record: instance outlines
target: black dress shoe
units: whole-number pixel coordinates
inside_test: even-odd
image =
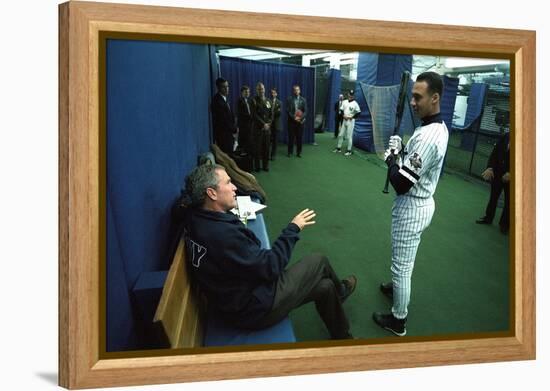
[[[477,225],[478,224],[492,224],[492,221],[486,218],[487,217],[483,217],[476,220]]]
[[[500,228],[500,232],[505,235],[508,234],[509,230],[509,227],[505,226],[502,226],[501,224]]]
[[[269,168],[265,167],[264,166],[263,171],[264,171],[268,172],[269,170]]]
[[[355,276],[351,275],[342,281],[343,291],[340,296],[341,302],[343,303],[354,291],[357,284],[357,279]]]
[[[300,158],[301,158],[301,154],[297,154],[297,157]]]

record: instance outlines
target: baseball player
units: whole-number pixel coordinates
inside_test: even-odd
[[[397,194],[392,207],[392,257],[391,268],[392,282],[382,283],[380,288],[383,293],[394,302],[390,313],[373,312],[373,320],[380,326],[399,336],[406,336],[406,323],[411,291],[411,277],[422,232],[429,226],[435,209],[433,197],[441,171],[448,141],[448,130],[440,115],[440,103],[443,87],[442,78],[436,72],[426,72],[419,75],[414,84],[410,103],[416,114],[422,121],[422,125],[417,128],[405,147],[402,160],[400,154],[403,145],[400,136],[392,136],[385,156],[390,172],[390,181]]]
[[[341,152],[341,148],[344,138],[346,138],[348,143],[347,146],[347,150],[344,156],[350,156],[352,153],[352,139],[353,131],[355,123],[355,118],[357,118],[361,112],[360,108],[358,104],[354,98],[354,92],[352,89],[348,94],[348,99],[342,102],[341,109],[343,116],[343,120],[340,126],[337,143],[337,147],[332,151],[336,153]]]

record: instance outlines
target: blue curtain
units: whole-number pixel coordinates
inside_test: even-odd
[[[107,189],[106,199],[107,213],[107,351],[112,351],[145,348],[139,336],[139,321],[132,306],[131,290],[141,272],[169,269],[169,250],[174,233],[170,225],[171,206],[179,195],[185,177],[196,164],[198,154],[208,151],[211,140],[209,105],[216,66],[212,63],[211,48],[207,45],[201,45],[165,42],[121,40],[107,40],[106,57],[107,130],[106,141]]]
[[[373,151],[374,147],[372,135],[372,122],[371,115],[360,85],[360,81],[368,85],[387,86],[400,84],[403,71],[412,71],[412,55],[387,54],[369,53],[363,52],[359,54],[357,72],[356,99],[361,109],[361,113],[355,122],[355,127],[353,135],[353,144],[357,147],[369,151]],[[407,107],[406,106],[400,132],[414,126]]]
[[[220,73],[222,77],[229,81],[230,88],[229,93],[229,100],[236,113],[236,103],[240,95],[240,88],[244,85],[248,85],[251,89],[251,96],[255,95],[255,87],[258,82],[262,82],[266,89],[266,95],[270,97],[270,88],[275,87],[278,91],[278,97],[283,104],[281,118],[282,130],[279,135],[279,141],[286,143],[288,139],[286,109],[286,100],[292,93],[292,86],[297,83],[300,87],[302,96],[306,99],[308,110],[305,125],[303,139],[303,143],[314,143],[314,130],[313,126],[315,113],[315,69],[311,67],[305,67],[287,64],[256,61],[220,56]]]
[[[334,132],[335,122],[336,113],[334,107],[337,100],[341,91],[341,71],[338,69],[330,69],[328,77],[328,87],[327,98],[325,108],[325,119],[326,119],[324,128]]]

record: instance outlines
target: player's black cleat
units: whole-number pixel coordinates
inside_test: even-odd
[[[381,283],[380,286],[380,291],[387,297],[391,300],[393,300],[393,283],[391,282],[387,282],[389,283]]]
[[[354,292],[357,283],[357,279],[356,277],[352,275],[343,280],[342,281],[342,287],[343,285],[341,296],[340,294],[340,299],[342,303]]]
[[[401,319],[395,318],[392,313],[384,314],[377,312],[373,313],[373,319],[376,324],[385,329],[393,333],[398,336],[406,336],[406,319]]]

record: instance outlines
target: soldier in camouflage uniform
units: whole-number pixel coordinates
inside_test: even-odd
[[[253,127],[252,135],[253,155],[253,165],[256,172],[260,171],[260,158],[262,161],[262,167],[264,171],[269,171],[270,140],[272,116],[272,105],[265,95],[265,88],[262,82],[258,82],[256,87],[257,95],[252,99]]]

